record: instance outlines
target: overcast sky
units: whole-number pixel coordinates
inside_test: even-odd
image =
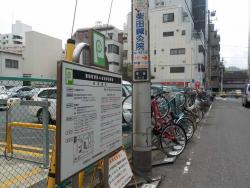
[[[22,22],[32,26],[33,30],[59,38],[64,42],[70,37],[72,25],[73,14],[75,2],[74,0],[1,0],[0,23],[0,33],[7,33],[11,32],[11,24],[15,22],[15,20],[21,20]],[[236,66],[242,68],[247,68],[248,35],[248,28],[249,18],[248,14],[249,0],[209,0],[209,8],[217,11],[217,15],[215,18],[216,27],[221,35],[221,56],[224,57],[226,67],[227,66]],[[78,6],[75,24],[75,28],[90,27],[94,25],[96,21],[102,21],[103,23],[107,23],[110,4],[111,0],[78,0]],[[130,0],[114,0],[110,23],[123,30],[123,25],[126,21],[126,16],[130,9]]]

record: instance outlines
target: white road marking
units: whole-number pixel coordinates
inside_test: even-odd
[[[183,170],[183,174],[187,174],[189,172],[189,168],[191,165],[192,158],[190,157],[186,163],[186,165]],[[192,151],[190,155],[193,155],[194,151],[193,153]]]

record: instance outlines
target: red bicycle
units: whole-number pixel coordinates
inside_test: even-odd
[[[185,131],[180,125],[174,123],[174,114],[170,112],[168,116],[162,117],[162,113],[159,107],[160,105],[159,103],[161,95],[156,95],[151,101],[152,123],[152,146],[156,147],[162,151],[167,155],[171,157],[177,156],[181,154],[185,148],[187,143],[187,139]]]

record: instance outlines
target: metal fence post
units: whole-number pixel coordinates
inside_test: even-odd
[[[44,147],[43,153],[44,155],[44,168],[48,168],[49,164],[49,134],[48,125],[49,121],[48,108],[49,105],[47,101],[47,104],[43,106],[43,111],[42,109],[43,117],[44,137],[43,143]]]

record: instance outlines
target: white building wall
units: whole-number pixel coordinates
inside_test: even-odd
[[[17,35],[22,36],[23,40],[23,44],[25,44],[25,33],[31,31],[32,31],[32,27],[28,25],[23,23],[20,21],[16,21],[16,23],[14,24],[12,24],[12,34],[13,34]]]
[[[150,48],[151,70],[151,74],[153,77],[152,82],[192,82],[192,80],[202,82],[203,75],[204,74],[198,71],[198,64],[200,63],[204,64],[204,57],[203,53],[199,53],[198,46],[202,44],[200,41],[204,39],[193,39],[194,28],[194,24],[189,14],[188,8],[183,0],[163,0],[164,3],[159,5],[155,6],[155,1],[151,0],[150,3],[149,17],[150,27]],[[124,63],[131,63],[131,14],[128,14],[127,25],[124,32],[128,34],[127,41],[124,45],[124,49],[128,49],[128,54],[127,59]],[[163,23],[163,14],[167,14],[170,13],[174,13],[174,22],[167,22]],[[174,55],[170,55],[170,49],[176,49],[179,48],[185,48],[185,54]],[[170,73],[170,67],[185,67],[185,73]],[[163,37],[163,32],[174,32],[174,36]],[[191,11],[192,9],[192,5],[191,0],[187,0],[187,3]],[[185,35],[181,34],[185,31]]]
[[[30,32],[26,32],[26,46],[24,52],[24,59],[25,63],[24,65],[23,74],[27,76],[28,75],[35,78],[41,78],[56,79],[57,63],[57,61],[61,60],[62,50],[62,41],[58,39],[36,32],[32,31]]]
[[[150,47],[151,59],[151,74],[156,78],[151,80],[154,82],[191,82],[192,79],[199,80],[198,68],[196,69],[197,65],[195,65],[198,57],[197,48],[198,50],[197,44],[192,41],[193,24],[191,18],[183,16],[186,10],[185,8],[179,6],[171,5],[172,6],[154,8],[150,12],[150,38],[151,43]],[[174,13],[174,22],[169,22],[163,23],[163,14],[168,14],[170,13]],[[185,54],[174,55],[170,55],[170,49],[179,49],[181,48],[185,48]],[[185,71],[184,73],[170,73],[170,67],[184,67]],[[174,36],[164,37],[162,32],[174,32]],[[182,35],[182,32],[185,32],[185,35]]]
[[[9,52],[1,51],[0,49],[0,76],[5,77],[22,77],[23,65],[23,59],[21,54]],[[15,60],[18,62],[18,68],[10,68],[6,67],[6,59]]]

